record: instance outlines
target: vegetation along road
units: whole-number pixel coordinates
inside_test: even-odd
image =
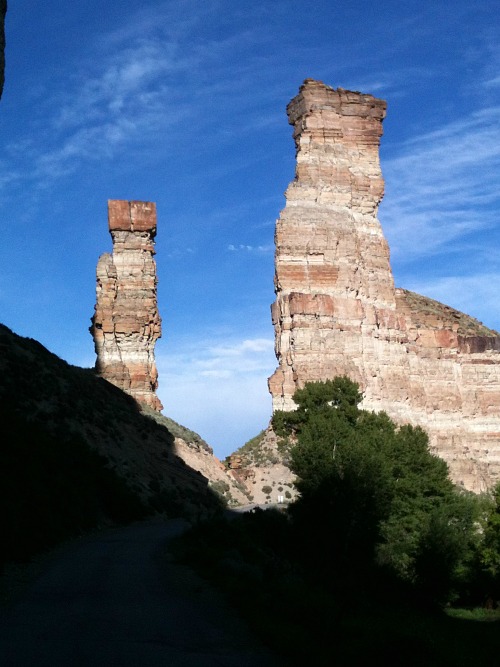
[[[216,592],[188,568],[172,562],[168,553],[168,541],[183,532],[188,523],[180,520],[150,521],[92,536],[66,546],[48,561],[41,575],[10,608],[2,610],[0,626],[0,664],[4,667],[69,667],[109,665],[132,666],[168,666],[269,667],[278,664]]]

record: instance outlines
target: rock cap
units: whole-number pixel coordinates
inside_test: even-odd
[[[108,200],[108,217],[109,231],[130,231],[134,232],[141,231],[149,231],[154,238],[157,224],[156,209],[156,204],[153,202],[137,201],[115,200]]]

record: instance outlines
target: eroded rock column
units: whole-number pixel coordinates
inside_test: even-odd
[[[359,358],[362,353],[361,334],[363,325],[375,326],[375,306],[390,320],[394,319],[395,305],[394,285],[389,262],[389,251],[377,217],[377,209],[383,195],[384,184],[380,168],[378,151],[386,103],[369,95],[329,87],[318,81],[306,80],[287,108],[290,123],[293,127],[297,158],[296,175],[286,192],[286,208],[282,211],[276,227],[275,285],[276,299],[272,311],[279,367],[269,381],[274,409],[293,409],[292,394],[307,381],[321,380],[346,372],[362,383]]]
[[[157,305],[157,282],[154,243],[157,223],[155,203],[149,202],[110,200],[108,204],[108,223],[113,242],[113,254],[105,253],[99,258],[97,270],[96,305],[90,331],[93,337],[97,356],[96,370],[104,378],[131,395],[140,403],[160,411],[163,407],[155,392],[158,386],[154,350],[156,341],[161,335],[161,322]]]
[[[329,87],[318,81],[306,80],[287,109],[297,149],[296,177],[286,191],[286,205],[276,225],[275,287],[276,300],[272,308],[278,368],[269,381],[274,409],[294,410],[293,393],[306,383],[346,375],[359,384],[364,396],[362,408],[386,412],[398,423],[419,425],[429,433],[431,450],[448,462],[454,481],[473,491],[483,491],[500,478],[500,335],[469,316],[436,301],[394,286],[389,260],[389,250],[376,214],[384,190],[378,152],[386,104],[369,95]]]

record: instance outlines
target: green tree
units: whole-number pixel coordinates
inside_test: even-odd
[[[487,579],[486,587],[489,595],[498,598],[500,595],[500,481],[494,488],[492,492],[492,502],[488,511],[484,528],[482,543],[480,547],[480,562]]]
[[[272,427],[291,445],[291,465],[298,478],[297,484],[301,497],[294,507],[293,513],[297,527],[304,535],[306,545],[315,545],[315,560],[323,559],[325,566],[335,564],[341,577],[347,582],[376,568],[440,601],[446,598],[468,551],[474,530],[474,520],[470,502],[455,491],[444,462],[429,452],[427,434],[420,427],[404,426],[398,428],[385,413],[372,413],[359,408],[361,397],[358,385],[344,376],[325,382],[308,384],[293,395],[298,407],[294,413],[275,413]]]

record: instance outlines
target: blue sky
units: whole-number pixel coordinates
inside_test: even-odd
[[[273,300],[273,224],[284,204],[283,194],[294,173],[294,146],[284,108],[307,76],[331,85],[370,93],[389,101],[380,156],[387,189],[379,216],[389,242],[396,284],[423,293],[472,314],[491,327],[500,329],[498,286],[500,275],[500,4],[496,1],[352,0],[348,2],[279,0],[142,0],[88,0],[84,2],[18,0],[10,3],[7,19],[7,65],[5,90],[0,106],[0,320],[21,335],[33,337],[70,363],[92,367],[95,357],[88,329],[95,302],[95,270],[98,256],[112,248],[107,228],[107,199],[155,200],[158,212],[157,260],[163,335],[156,348],[160,384],[159,393],[167,415],[199,432],[222,458],[266,426],[272,409],[266,381],[276,366],[269,306]]]

